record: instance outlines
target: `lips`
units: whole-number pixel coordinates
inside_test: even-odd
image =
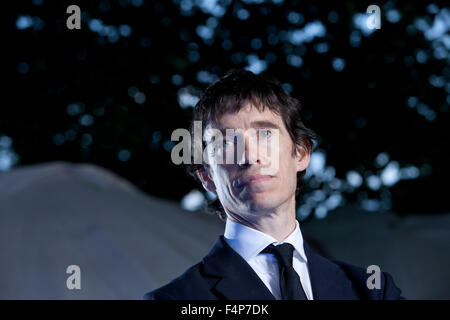
[[[234,181],[234,185],[239,188],[241,188],[245,186],[256,184],[261,182],[266,181],[274,177],[270,176],[271,175],[263,175],[257,174],[255,175],[251,175],[244,177],[238,178]]]

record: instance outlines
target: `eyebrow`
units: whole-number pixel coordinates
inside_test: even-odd
[[[280,129],[278,125],[270,121],[263,120],[261,121],[255,121],[251,122],[250,127],[255,128],[265,128]]]
[[[258,121],[253,121],[250,123],[250,127],[253,128],[269,128],[276,129],[280,130],[280,128],[277,124],[270,121],[265,120],[262,120]],[[236,130],[236,128],[222,128],[218,130],[223,131],[221,132],[226,133],[226,130]]]

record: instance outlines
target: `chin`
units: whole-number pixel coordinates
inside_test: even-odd
[[[248,200],[247,198],[249,208],[253,211],[265,211],[273,209],[277,207],[279,202],[279,201],[272,196],[274,195],[267,192],[263,192],[265,193],[261,193],[253,194]]]

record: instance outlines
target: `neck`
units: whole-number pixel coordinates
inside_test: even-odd
[[[294,197],[274,210],[267,212],[257,212],[245,217],[231,212],[227,211],[227,218],[254,229],[269,235],[276,239],[280,243],[289,236],[294,231],[296,226],[295,205],[295,199]]]

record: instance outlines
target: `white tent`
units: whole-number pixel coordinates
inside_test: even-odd
[[[0,174],[0,299],[141,299],[146,292],[164,284],[170,279],[180,274],[189,266],[201,259],[214,243],[216,238],[222,231],[222,222],[213,216],[184,211],[177,204],[153,198],[141,192],[123,179],[97,166],[86,164],[79,165],[57,162],[20,168]],[[81,290],[69,290],[65,283],[69,276],[66,272],[68,265],[78,265],[81,270]]]
[[[450,214],[430,215],[410,215],[403,217],[396,216],[392,213],[366,212],[354,207],[347,206],[330,213],[325,219],[312,221],[303,227],[306,238],[309,234],[316,239],[320,239],[320,243],[329,257],[366,268],[371,265],[378,265],[382,271],[389,272],[393,277],[396,284],[402,291],[404,296],[409,299],[450,299],[450,275],[447,271],[450,267]]]

